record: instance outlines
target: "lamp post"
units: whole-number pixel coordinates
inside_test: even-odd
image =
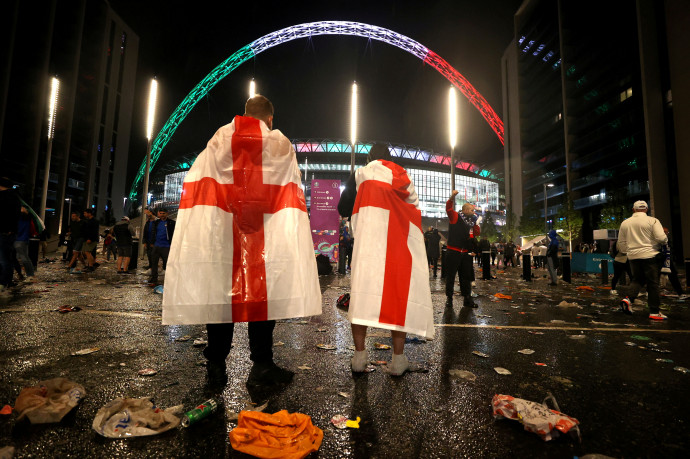
[[[43,183],[40,216],[41,220],[45,222],[45,214],[47,202],[47,197],[50,171],[50,167],[52,150],[55,126],[55,122],[59,90],[59,80],[53,76],[51,84],[51,89],[49,103],[48,134],[47,132],[48,139],[46,155],[45,167]]]
[[[351,166],[350,170],[352,175],[354,173],[355,163],[355,149],[357,134],[357,121],[358,99],[358,90],[356,82],[352,84],[351,107],[351,116],[350,120],[351,136],[351,143],[352,147],[351,154]]]
[[[449,122],[449,141],[451,152],[450,158],[451,174],[450,178],[451,182],[451,191],[455,189],[455,168],[454,151],[457,141],[457,101],[455,89],[452,85],[449,92],[448,116]]]
[[[150,172],[151,153],[153,134],[153,129],[155,117],[155,108],[157,96],[157,81],[152,78],[149,94],[146,130],[147,141],[146,168],[144,179],[144,185],[141,202],[142,202],[140,233],[139,257],[143,258],[144,252],[144,233],[146,221],[145,215],[145,211],[148,201],[149,176]]]
[[[547,208],[547,187],[551,188],[555,185],[551,183],[544,183],[543,185],[544,201],[544,209],[545,229],[545,233],[548,233],[548,227]]]
[[[254,80],[253,78],[250,82],[249,89],[249,97],[250,99],[254,97],[256,94],[256,85]]]

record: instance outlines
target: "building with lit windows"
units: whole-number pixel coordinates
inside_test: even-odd
[[[515,37],[502,58],[505,135],[505,184],[507,208],[520,216],[528,206],[535,206],[544,218],[544,203],[548,205],[546,216],[549,220],[557,218],[569,194],[584,219],[582,238],[590,243],[599,224],[602,208],[617,198],[631,205],[636,199],[650,202],[651,213],[673,230],[675,247],[680,248],[683,238],[690,243],[689,180],[690,139],[686,133],[690,115],[686,107],[690,105],[687,44],[690,4],[681,0],[616,0],[606,1],[525,0],[515,15]],[[688,259],[690,246],[687,242],[685,252]]]
[[[2,71],[0,80],[0,170],[17,184],[24,199],[38,210],[40,206],[47,152],[48,96],[51,77],[56,76],[60,84],[48,184],[46,226],[54,237],[60,225],[67,226],[69,209],[95,208],[98,219],[119,219],[122,215],[122,200],[124,196],[138,56],[139,38],[111,8],[106,0],[78,0],[66,2],[53,1],[38,5],[32,2],[11,0],[3,3],[3,13],[0,17]]]
[[[450,194],[450,158],[446,155],[410,146],[388,144],[393,160],[406,169],[415,186],[425,226],[447,228],[445,204]],[[343,141],[319,140],[295,140],[293,142],[306,191],[307,207],[310,208],[310,184],[312,179],[338,179],[344,184],[350,173],[351,146]],[[500,177],[493,171],[481,168],[474,164],[456,159],[456,187],[459,192],[458,200],[474,203],[480,211],[490,212],[495,215],[497,220],[502,222],[503,210],[499,199]],[[179,202],[183,181],[189,168],[193,163],[196,155],[190,155],[161,166],[152,179],[152,205],[160,204],[170,208],[176,208]],[[356,169],[366,164],[366,156],[373,144],[359,142],[356,146]]]

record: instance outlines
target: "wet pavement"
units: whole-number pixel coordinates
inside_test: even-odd
[[[38,283],[20,285],[11,300],[0,303],[0,405],[13,404],[21,389],[60,375],[84,385],[87,393],[80,405],[57,424],[32,425],[13,416],[0,416],[0,447],[15,446],[15,457],[247,457],[231,449],[227,434],[236,426],[229,413],[268,400],[267,412],[285,410],[307,414],[324,432],[322,447],[310,457],[571,457],[595,453],[615,457],[688,457],[690,450],[690,375],[673,368],[690,368],[690,303],[667,295],[661,299],[669,321],[655,324],[647,318],[644,305],[636,305],[633,317],[617,311],[617,299],[595,277],[573,277],[573,283],[550,287],[542,269],[533,282],[520,281],[521,268],[495,272],[498,279],[483,282],[477,269],[477,309],[463,308],[459,294],[452,309],[445,308],[444,282],[430,278],[437,327],[435,340],[408,343],[405,350],[410,360],[422,362],[429,371],[394,378],[378,368],[372,373],[353,376],[349,368],[353,345],[346,311],[334,307],[338,296],[348,291],[349,276],[320,276],[324,302],[321,316],[277,322],[275,333],[275,361],[297,374],[288,387],[248,391],[245,382],[251,366],[245,324],[237,325],[234,346],[228,359],[227,384],[221,387],[209,377],[194,339],[206,337],[204,326],[161,326],[161,295],[155,294],[143,275],[117,275],[113,263],[104,263],[93,274],[69,275],[62,262],[39,264]],[[90,427],[99,408],[116,397],[152,397],[160,408],[182,404],[187,410],[213,396],[222,404],[213,416],[186,429],[177,428],[158,436],[112,440],[100,436]],[[515,421],[493,419],[490,406],[493,394],[505,394],[540,402],[551,392],[564,413],[580,420],[581,441],[567,434],[546,443]],[[370,360],[390,360],[390,350],[374,350],[374,343],[392,344],[388,332],[370,328],[367,343]],[[337,430],[329,421],[335,414],[361,418],[360,429]],[[477,377],[472,382],[458,377],[453,370],[467,370]],[[88,355],[72,356],[72,352],[93,346],[100,349]],[[61,306],[79,306],[81,311],[62,313],[54,311]],[[147,368],[158,370],[154,376],[140,376],[137,371]],[[497,374],[494,367],[508,368],[510,375]],[[334,350],[318,349],[316,344],[333,344]],[[533,349],[532,355],[517,352],[524,349]],[[496,292],[513,298],[495,298]]]

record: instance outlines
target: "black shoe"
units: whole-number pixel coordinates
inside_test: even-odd
[[[474,301],[471,296],[465,296],[464,299],[463,303],[463,307],[475,308],[479,307],[478,306]]]
[[[294,376],[294,372],[278,367],[275,363],[272,362],[268,363],[255,363],[251,370],[247,381],[247,385],[252,386],[270,385],[279,384],[287,384],[291,382]]]
[[[84,268],[83,272],[93,272],[94,270],[95,269],[91,266],[86,266],[88,267]]]
[[[446,301],[445,307],[446,306],[447,308],[451,308],[453,307],[453,303],[452,298],[448,297]]]

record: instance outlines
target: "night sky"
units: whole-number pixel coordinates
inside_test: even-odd
[[[331,1],[309,2],[219,2],[112,0],[110,5],[140,37],[139,62],[128,179],[129,184],[146,150],[144,128],[149,80],[154,74],[159,81],[158,130],[194,86],[215,67],[242,47],[273,31],[301,23],[329,20],[349,20],[380,26],[407,36],[436,52],[464,75],[502,118],[500,59],[513,36],[513,17],[522,0],[380,1],[358,2]],[[162,161],[203,149],[217,128],[230,122],[235,114],[242,114],[250,79],[255,78],[258,91],[271,99],[276,109],[274,125],[291,139],[318,138],[349,139],[349,112],[351,84],[356,80],[360,91],[359,139],[363,141],[386,141],[448,152],[447,109],[448,80],[416,57],[386,43],[357,37],[317,36],[275,46],[242,65],[223,80],[193,109],[164,150]],[[461,96],[459,144],[455,151],[459,157],[502,171],[503,148],[496,136],[475,108]]]

